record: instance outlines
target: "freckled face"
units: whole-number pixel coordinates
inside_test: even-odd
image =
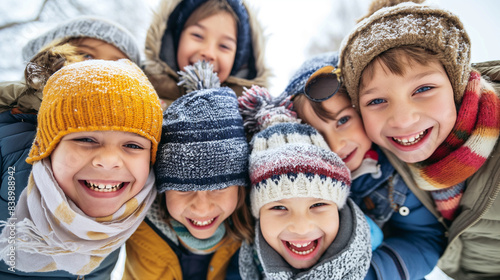
[[[226,12],[221,12],[201,20],[195,24],[187,27],[182,32],[180,38],[177,54],[177,64],[182,71],[186,65],[193,65],[196,61],[204,60],[211,63],[221,82],[224,82],[229,76],[235,59],[237,42],[237,29],[236,22],[232,15]]]
[[[408,64],[403,75],[397,75],[390,72],[383,64],[376,61],[374,67],[374,76],[369,81],[363,73],[359,96],[360,110],[366,131],[370,139],[377,144],[391,151],[402,160],[409,163],[419,162],[429,158],[450,133],[457,119],[457,113],[454,101],[453,89],[443,66],[437,61],[429,62],[427,66],[416,63]]]

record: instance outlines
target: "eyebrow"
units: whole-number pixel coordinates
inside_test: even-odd
[[[344,111],[352,107],[351,105],[348,105],[344,107],[335,114],[332,114],[333,117],[332,120],[337,120],[337,117]]]
[[[223,34],[223,38],[231,41],[235,43],[235,44],[237,43],[236,38],[233,38],[233,37],[229,35]],[[199,23],[199,22],[195,23],[194,25],[199,27],[204,30],[208,29],[207,28]]]
[[[436,70],[429,70],[412,76],[410,80],[418,80],[424,77],[433,75],[438,74],[440,74],[440,71]],[[362,95],[368,95],[372,93],[372,92],[376,90],[376,87],[374,87],[362,92],[360,90],[359,94],[360,98]]]

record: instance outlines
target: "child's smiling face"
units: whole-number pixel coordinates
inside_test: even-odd
[[[444,68],[438,61],[431,61],[424,65],[410,61],[403,55],[397,59],[407,59],[402,75],[396,75],[389,71],[383,63],[375,60],[373,67],[373,77],[367,78],[363,72],[359,95],[360,109],[366,132],[372,141],[390,151],[403,161],[410,163],[420,162],[430,157],[442,142],[443,143],[452,130],[456,121],[457,116],[452,85]]]
[[[194,237],[200,239],[206,239],[212,237],[215,233],[218,227],[234,212],[237,206],[239,186],[230,186],[224,189],[207,191],[189,191],[185,192],[173,190],[168,190],[165,192],[167,209],[171,217],[185,226]]]
[[[260,212],[260,226],[263,237],[272,248],[277,252],[293,267],[298,269],[309,268],[316,263],[331,244],[337,235],[339,228],[339,213],[337,205],[331,201],[314,198],[300,198],[284,199],[269,203],[261,207]]]
[[[237,29],[236,22],[232,15],[227,12],[220,12],[199,21],[195,24],[187,27],[181,33],[177,54],[177,62],[180,70],[189,65],[193,65],[196,61],[204,60],[212,64],[214,68],[213,70],[217,73],[220,81],[223,82],[228,78],[231,72],[235,58],[237,47]]]
[[[145,185],[150,172],[151,148],[151,141],[134,133],[115,131],[90,131],[88,132],[76,132],[65,135],[50,156],[52,169],[56,180],[63,191],[86,215],[93,217],[104,217],[113,214],[124,204],[139,193]]]

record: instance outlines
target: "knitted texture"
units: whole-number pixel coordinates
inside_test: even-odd
[[[181,97],[172,103],[165,113],[164,117],[162,137],[158,154],[159,159],[155,167],[155,172],[157,176],[157,186],[159,193],[168,190],[191,191],[216,190],[235,185],[244,186],[248,183],[248,146],[244,130],[242,118],[238,110],[238,105],[235,93],[230,88],[224,87],[222,88],[206,89],[195,91]]]
[[[341,69],[344,83],[354,105],[359,109],[359,88],[361,76],[366,66],[375,58],[383,52],[395,47],[408,46],[414,46],[421,47],[442,55],[441,62],[448,75],[454,91],[454,97],[456,104],[460,104],[467,83],[470,70],[470,40],[458,17],[448,11],[414,3],[404,3],[391,7],[383,8],[361,21],[344,40],[341,45],[339,65]]]
[[[351,183],[349,170],[339,157],[331,151],[321,135],[311,126],[295,123],[278,123],[256,134],[251,142],[252,150],[250,157],[250,178],[252,187],[250,197],[252,214],[258,219],[261,207],[268,203],[284,199],[300,197],[310,197],[324,199],[332,201],[341,209],[345,203]]]
[[[335,239],[312,267],[305,269],[296,269],[292,267],[267,243],[262,234],[261,225],[258,221],[255,227],[255,239],[252,249],[242,245],[239,256],[240,272],[243,279],[262,279],[285,280],[292,279],[296,280],[317,279],[355,280],[364,279],[367,272],[370,267],[370,262],[372,255],[370,243],[370,229],[363,213],[359,208],[351,199],[347,199],[345,207],[339,211],[339,230]],[[255,275],[258,268],[261,273],[261,277],[249,278]],[[250,260],[249,255],[255,257]]]
[[[224,223],[221,223],[212,236],[208,238],[204,239],[199,239],[193,236],[189,231],[183,224],[179,222],[174,219],[170,219],[170,223],[179,240],[183,247],[194,253],[204,255],[212,253],[225,242],[224,238],[226,233],[226,227]]]
[[[43,99],[38,115],[37,133],[28,158],[26,162],[31,163],[49,156],[60,141],[62,137],[70,133],[86,131],[121,131],[135,133],[152,141],[151,154],[151,163],[155,162],[157,148],[161,135],[162,111],[157,94],[148,79],[137,65],[126,59],[117,61],[91,60],[76,63],[63,67],[49,78],[43,92]]]
[[[116,23],[105,19],[92,16],[81,16],[61,24],[41,35],[31,40],[23,47],[22,53],[24,61],[29,61],[44,47],[55,40],[63,40],[71,38],[76,38],[85,37],[97,39],[104,41],[113,45],[127,55],[129,59],[139,65],[141,52],[132,34],[122,26]]]
[[[447,138],[427,160],[414,164],[410,164],[415,179],[420,188],[434,192],[433,195],[437,208],[446,219],[453,220],[464,190],[464,181],[475,173],[486,162],[498,139],[500,132],[500,101],[490,84],[481,79],[480,73],[472,70],[454,128]]]
[[[250,27],[248,11],[243,1],[241,0],[224,0],[229,4],[237,16],[237,41],[235,58],[232,69],[230,74],[233,75],[237,73],[240,68],[248,62],[252,52],[252,39]],[[168,27],[166,32],[168,33],[172,32],[173,36],[173,41],[175,48],[175,52],[176,54],[179,43],[181,34],[184,29],[184,25],[193,12],[201,5],[208,1],[206,0],[184,0],[177,6],[168,19]],[[162,49],[160,53],[160,57],[165,58],[167,55],[168,49]],[[167,39],[164,34],[163,42]],[[163,45],[169,45],[167,44],[162,44]]]
[[[220,88],[220,81],[216,73],[213,72],[213,65],[205,61],[196,61],[193,65],[189,65],[184,67],[184,71],[178,71],[180,81],[176,84],[179,86],[183,85],[187,93],[198,90],[210,88]]]
[[[338,61],[338,52],[329,52],[327,53],[319,54],[305,61],[293,75],[284,91],[277,99],[280,103],[287,97],[293,97],[299,94],[303,94],[305,89],[306,82],[312,74],[321,68],[327,66],[332,66],[337,67]]]
[[[297,118],[297,114],[291,110],[292,103],[289,102],[290,98],[285,98],[281,104],[275,105],[271,96],[266,88],[261,87],[254,85],[249,89],[245,88],[242,96],[238,97],[239,108],[244,120],[245,129],[249,135],[253,135],[253,133],[257,132],[277,123],[286,122],[295,122],[300,123],[300,119]]]

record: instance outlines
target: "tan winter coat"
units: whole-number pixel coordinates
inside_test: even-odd
[[[167,22],[170,15],[177,6],[183,0],[163,0],[155,11],[152,22],[147,33],[145,45],[145,53],[146,59],[142,66],[145,72],[154,86],[159,96],[168,106],[179,97],[185,94],[184,89],[176,85],[179,79],[176,69],[176,65],[170,65],[160,59],[160,52],[162,48],[162,38],[167,28]],[[256,77],[251,79],[246,78],[244,73],[238,72],[237,76],[231,76],[220,86],[228,86],[234,90],[238,97],[241,95],[244,87],[250,88],[253,85],[258,85],[264,87],[268,87],[268,80],[271,74],[265,63],[265,37],[261,26],[257,19],[256,12],[252,10],[248,3],[244,3],[248,12],[252,37],[252,41],[253,53],[255,60]],[[175,57],[170,59],[176,61]]]
[[[472,176],[466,180],[466,188],[459,206],[459,214],[447,229],[448,245],[437,266],[455,280],[500,279],[500,200],[498,195],[500,191],[500,143],[498,139],[495,147],[485,164]],[[443,219],[436,209],[431,195],[418,187],[413,179],[408,165],[401,161],[391,153],[386,152],[388,158],[412,191],[429,210],[442,222]],[[498,94],[500,82],[500,60],[472,65],[492,81]]]

